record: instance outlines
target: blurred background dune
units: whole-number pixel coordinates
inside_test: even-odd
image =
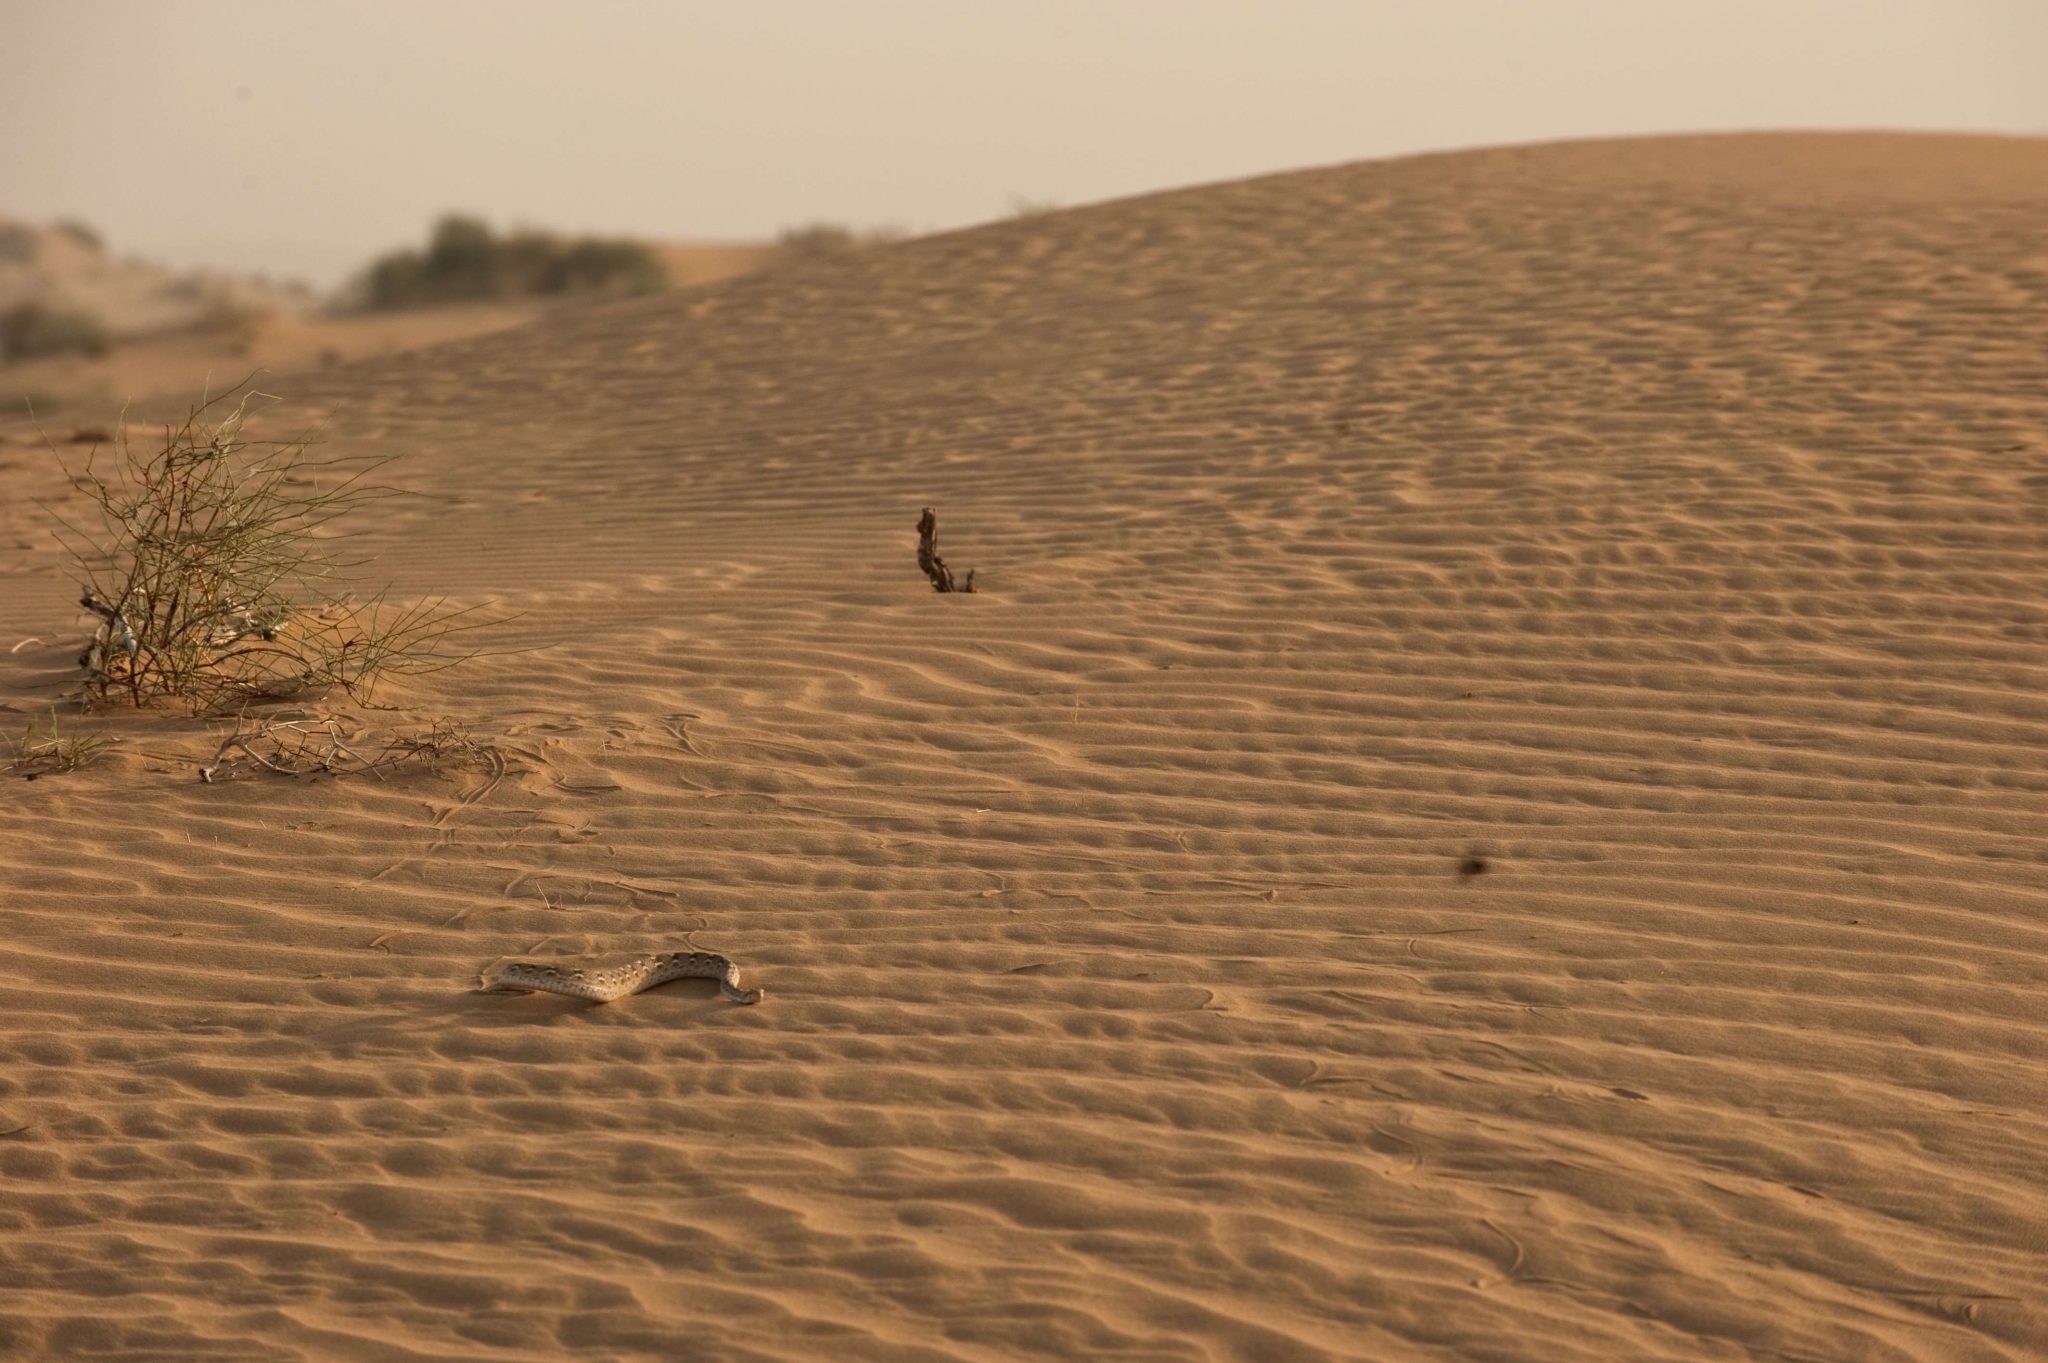
[[[383,317],[364,312],[364,276],[456,215],[501,233],[636,244],[659,264],[638,287],[698,285],[800,254],[1157,189],[1362,157],[1585,136],[1775,127],[2047,132],[2048,7],[2029,0],[1683,3],[1285,0],[1131,4],[774,0],[759,5],[344,2],[296,7],[222,0],[8,0],[0,27],[0,409],[102,408],[262,367],[292,371],[530,321],[566,293],[514,289],[383,297]]]

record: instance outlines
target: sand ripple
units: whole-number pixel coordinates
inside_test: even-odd
[[[604,310],[321,378],[342,448],[402,453],[423,498],[373,540],[402,589],[505,595],[525,652],[444,676],[426,702],[505,736],[508,780],[196,784],[159,737],[88,773],[10,788],[1,806],[0,1353],[10,1357],[879,1360],[1727,1359],[2019,1360],[2048,1352],[2048,1008],[2048,257],[2048,142],[1967,138],[1743,137],[1565,145],[1339,167],[1038,217]],[[763,1007],[735,1010],[702,981],[601,1008],[464,993],[492,959],[668,950],[687,932],[770,990]],[[0,447],[0,587],[18,634],[64,628],[44,535],[20,500],[51,481],[20,444]],[[940,599],[915,574],[913,523],[929,503],[983,594]],[[61,641],[0,657],[5,703],[24,714],[64,665]]]

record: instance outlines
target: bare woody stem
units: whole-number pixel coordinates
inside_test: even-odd
[[[950,569],[937,552],[936,514],[932,507],[924,507],[918,525],[920,539],[918,554],[919,567],[930,580],[935,591],[943,593],[958,592],[973,593],[976,589],[973,584],[974,572],[970,569],[964,578],[957,583]]]

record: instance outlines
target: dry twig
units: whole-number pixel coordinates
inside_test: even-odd
[[[424,731],[393,731],[367,736],[346,730],[338,718],[317,716],[293,720],[265,719],[246,729],[240,724],[224,739],[210,761],[199,768],[200,780],[210,783],[236,772],[229,764],[231,752],[265,770],[286,776],[372,774],[382,781],[385,771],[405,763],[418,763],[437,770],[460,766],[482,766],[501,774],[504,762],[494,746],[479,741],[447,721],[436,721]]]
[[[935,591],[943,593],[956,592],[974,593],[974,571],[970,569],[963,580],[956,582],[951,571],[937,552],[935,509],[924,507],[918,525],[919,536],[918,562],[921,569],[931,581]]]

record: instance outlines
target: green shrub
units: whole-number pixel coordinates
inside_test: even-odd
[[[851,255],[861,244],[852,229],[843,224],[820,221],[786,229],[779,235],[778,250],[786,256],[804,259],[827,259]]]
[[[891,226],[881,226],[859,231],[839,223],[818,221],[785,229],[778,238],[778,256],[785,261],[827,260],[846,259],[867,248],[901,240],[906,234],[902,228]]]
[[[566,243],[555,257],[544,293],[614,291],[626,293],[650,293],[664,288],[667,282],[666,270],[648,250],[637,243],[616,240],[582,239]]]
[[[425,251],[400,251],[374,261],[357,286],[364,308],[379,310],[452,303],[580,293],[639,294],[666,288],[668,275],[656,257],[639,242],[593,238],[566,238],[531,230],[500,237],[481,219],[449,214],[437,224]]]
[[[498,244],[490,226],[481,220],[460,215],[448,215],[437,224],[422,262],[422,278],[430,292],[443,300],[480,299],[501,296],[498,266]]]
[[[88,765],[121,740],[101,733],[65,736],[59,732],[55,710],[52,706],[47,735],[40,735],[33,717],[25,727],[22,738],[0,737],[0,743],[6,750],[0,766],[10,773],[31,781],[45,775],[68,773]]]
[[[99,621],[79,660],[89,707],[122,695],[138,706],[160,699],[176,699],[205,714],[252,701],[339,689],[366,705],[380,682],[393,675],[437,671],[476,655],[461,640],[490,619],[437,598],[401,603],[378,591],[364,598],[345,591],[346,577],[364,561],[343,557],[344,540],[328,530],[334,521],[397,493],[367,479],[384,461],[366,457],[314,458],[309,437],[257,441],[244,432],[257,393],[225,406],[232,393],[196,406],[180,426],[165,428],[160,448],[132,445],[123,425],[111,460],[98,459],[98,446],[80,467],[66,467],[93,514],[73,520],[51,509],[84,587],[79,604]]]
[[[536,296],[551,292],[551,277],[559,243],[551,234],[524,229],[497,242],[496,260],[498,285],[510,296]]]
[[[32,300],[0,312],[0,364],[54,355],[81,354],[97,357],[105,353],[111,340],[107,328],[99,319],[81,311],[54,308]]]

